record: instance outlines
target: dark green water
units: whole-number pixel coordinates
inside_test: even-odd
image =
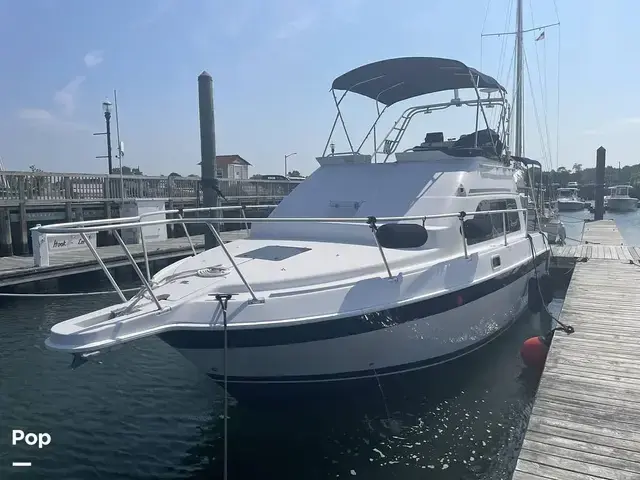
[[[222,446],[221,399],[219,389],[172,349],[153,337],[104,356],[102,364],[88,364],[75,371],[69,370],[70,357],[45,350],[43,343],[52,324],[110,303],[114,298],[88,297],[57,299],[0,299],[0,479],[222,479]],[[518,355],[522,341],[545,330],[546,321],[537,315],[524,317],[497,340],[463,359],[429,370],[402,392],[385,392],[387,408],[381,394],[365,399],[337,398],[317,399],[312,408],[304,404],[281,411],[252,411],[234,405],[229,412],[229,479],[259,478],[300,479],[348,478],[383,479],[509,479],[521,444],[538,378],[527,374]],[[10,446],[12,429],[50,433],[53,442],[44,448]],[[640,215],[615,217],[628,242],[640,239]],[[582,224],[567,223],[568,236],[578,237]],[[32,468],[12,469],[12,461],[33,461]],[[551,312],[559,312],[561,299],[552,303]],[[105,288],[92,285],[77,285],[76,289]],[[565,220],[582,218],[578,213]]]

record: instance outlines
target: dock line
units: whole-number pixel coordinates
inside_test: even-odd
[[[542,305],[546,313],[560,326],[554,328],[546,334],[544,335],[545,339],[549,339],[549,345],[554,332],[558,330],[570,335],[576,331],[571,325],[565,325],[549,311],[547,306],[543,300]],[[532,253],[532,257],[534,261],[534,275],[535,275],[538,292],[542,299],[543,295],[540,286],[537,268],[535,261],[536,255],[535,247],[531,235],[527,233],[527,235]],[[551,251],[551,247],[544,233],[542,235],[543,239],[549,248],[550,253]]]
[[[64,297],[91,296],[97,295],[118,294],[114,289],[109,291],[85,292],[61,293],[18,293],[0,292],[0,297],[15,297],[34,298],[41,297],[45,298],[47,297],[51,298]],[[136,287],[138,288],[121,289],[121,292],[126,293],[139,291],[141,287]]]
[[[228,476],[228,396],[229,396],[227,388],[228,384],[227,359],[228,347],[227,332],[228,334],[227,311],[228,301],[232,298],[232,294],[216,294],[215,297],[218,302],[222,312],[224,335],[223,363],[224,377],[223,385],[224,389],[224,402],[223,413],[224,417],[223,421],[224,439],[223,477],[223,480],[227,480]]]

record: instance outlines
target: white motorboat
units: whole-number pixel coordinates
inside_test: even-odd
[[[607,187],[607,189],[609,192],[609,194],[604,196],[604,206],[605,210],[608,210],[608,201],[611,196],[611,195],[615,189],[615,187]]]
[[[560,218],[554,214],[552,214],[541,218],[540,227],[541,231],[547,234],[547,237],[550,243],[563,245],[566,240],[566,229],[564,224]]]
[[[558,192],[557,202],[556,202],[558,211],[579,211],[585,209],[585,202],[578,198],[578,188],[560,188],[556,191]]]
[[[343,74],[333,82],[332,92],[342,91],[335,122],[316,171],[284,198],[268,218],[253,219],[250,237],[204,251],[162,269],[150,280],[135,266],[144,286],[133,299],[53,325],[46,347],[75,354],[76,364],[126,342],[157,335],[218,382],[225,383],[234,396],[251,395],[258,390],[357,380],[417,370],[457,358],[489,342],[511,325],[525,310],[551,251],[541,232],[527,232],[527,218],[513,177],[528,159],[511,156],[506,145],[509,115],[505,89],[494,79],[458,61],[439,58],[415,57],[390,59],[365,65]],[[445,142],[442,132],[428,133],[423,144],[400,151],[396,150],[412,118],[417,115],[467,105],[487,127]],[[138,217],[36,227],[40,233],[86,233],[110,229],[130,257],[117,230],[166,223],[205,223],[219,240],[214,218],[142,220]],[[357,149],[341,119],[340,103],[348,91],[375,100],[384,107]],[[408,107],[371,155],[360,153],[368,138],[376,139],[376,126],[387,107],[428,93],[454,90],[452,101]],[[326,152],[339,119],[350,147],[346,153]],[[485,108],[502,108],[496,129],[489,128]],[[461,99],[460,90],[473,92],[473,99]]]
[[[610,188],[610,194],[606,200],[606,206],[609,211],[620,212],[636,211],[638,207],[638,199],[629,196],[629,192],[632,187],[629,185],[618,185]]]

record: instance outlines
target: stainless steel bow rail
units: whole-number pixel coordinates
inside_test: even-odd
[[[464,226],[465,219],[486,215],[501,215],[504,245],[508,245],[507,214],[523,211],[525,227],[527,223],[527,209],[514,209],[448,213],[422,216],[373,217],[359,218],[311,218],[301,217],[255,218],[247,219],[244,210],[250,208],[265,208],[265,206],[254,205],[239,207],[235,206],[170,210],[152,212],[134,217],[55,224],[33,228],[40,233],[63,234],[73,233],[79,234],[100,266],[123,303],[128,301],[122,291],[86,235],[101,231],[112,231],[132,267],[144,285],[133,298],[133,305],[143,298],[144,292],[148,292],[151,299],[159,310],[163,310],[159,299],[153,291],[153,283],[150,277],[148,262],[148,255],[144,241],[143,227],[157,225],[181,224],[188,238],[190,237],[185,224],[205,224],[210,230],[251,297],[250,303],[263,303],[264,299],[259,299],[238,266],[213,224],[221,222],[222,218],[216,217],[185,218],[183,213],[207,212],[231,210],[242,210],[242,218],[224,218],[224,223],[240,223],[248,227],[248,223],[305,223],[350,224],[367,226],[371,228],[375,243],[380,252],[382,261],[386,269],[389,278],[394,278],[381,245],[376,235],[376,226],[387,223],[408,222],[422,222],[423,228],[427,220],[458,218],[460,225],[460,233],[462,245],[462,256],[469,258],[467,241]],[[117,229],[139,229],[142,242],[147,275],[143,274]],[[146,217],[163,214],[174,214],[179,218],[142,221]],[[197,254],[190,239],[193,255]],[[523,237],[528,234],[524,227]],[[127,309],[120,313],[126,313]]]

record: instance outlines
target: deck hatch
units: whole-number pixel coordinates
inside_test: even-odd
[[[295,256],[310,250],[310,248],[302,247],[296,247],[273,245],[269,245],[237,255],[235,257],[243,258],[247,258],[260,260],[281,261]]]

